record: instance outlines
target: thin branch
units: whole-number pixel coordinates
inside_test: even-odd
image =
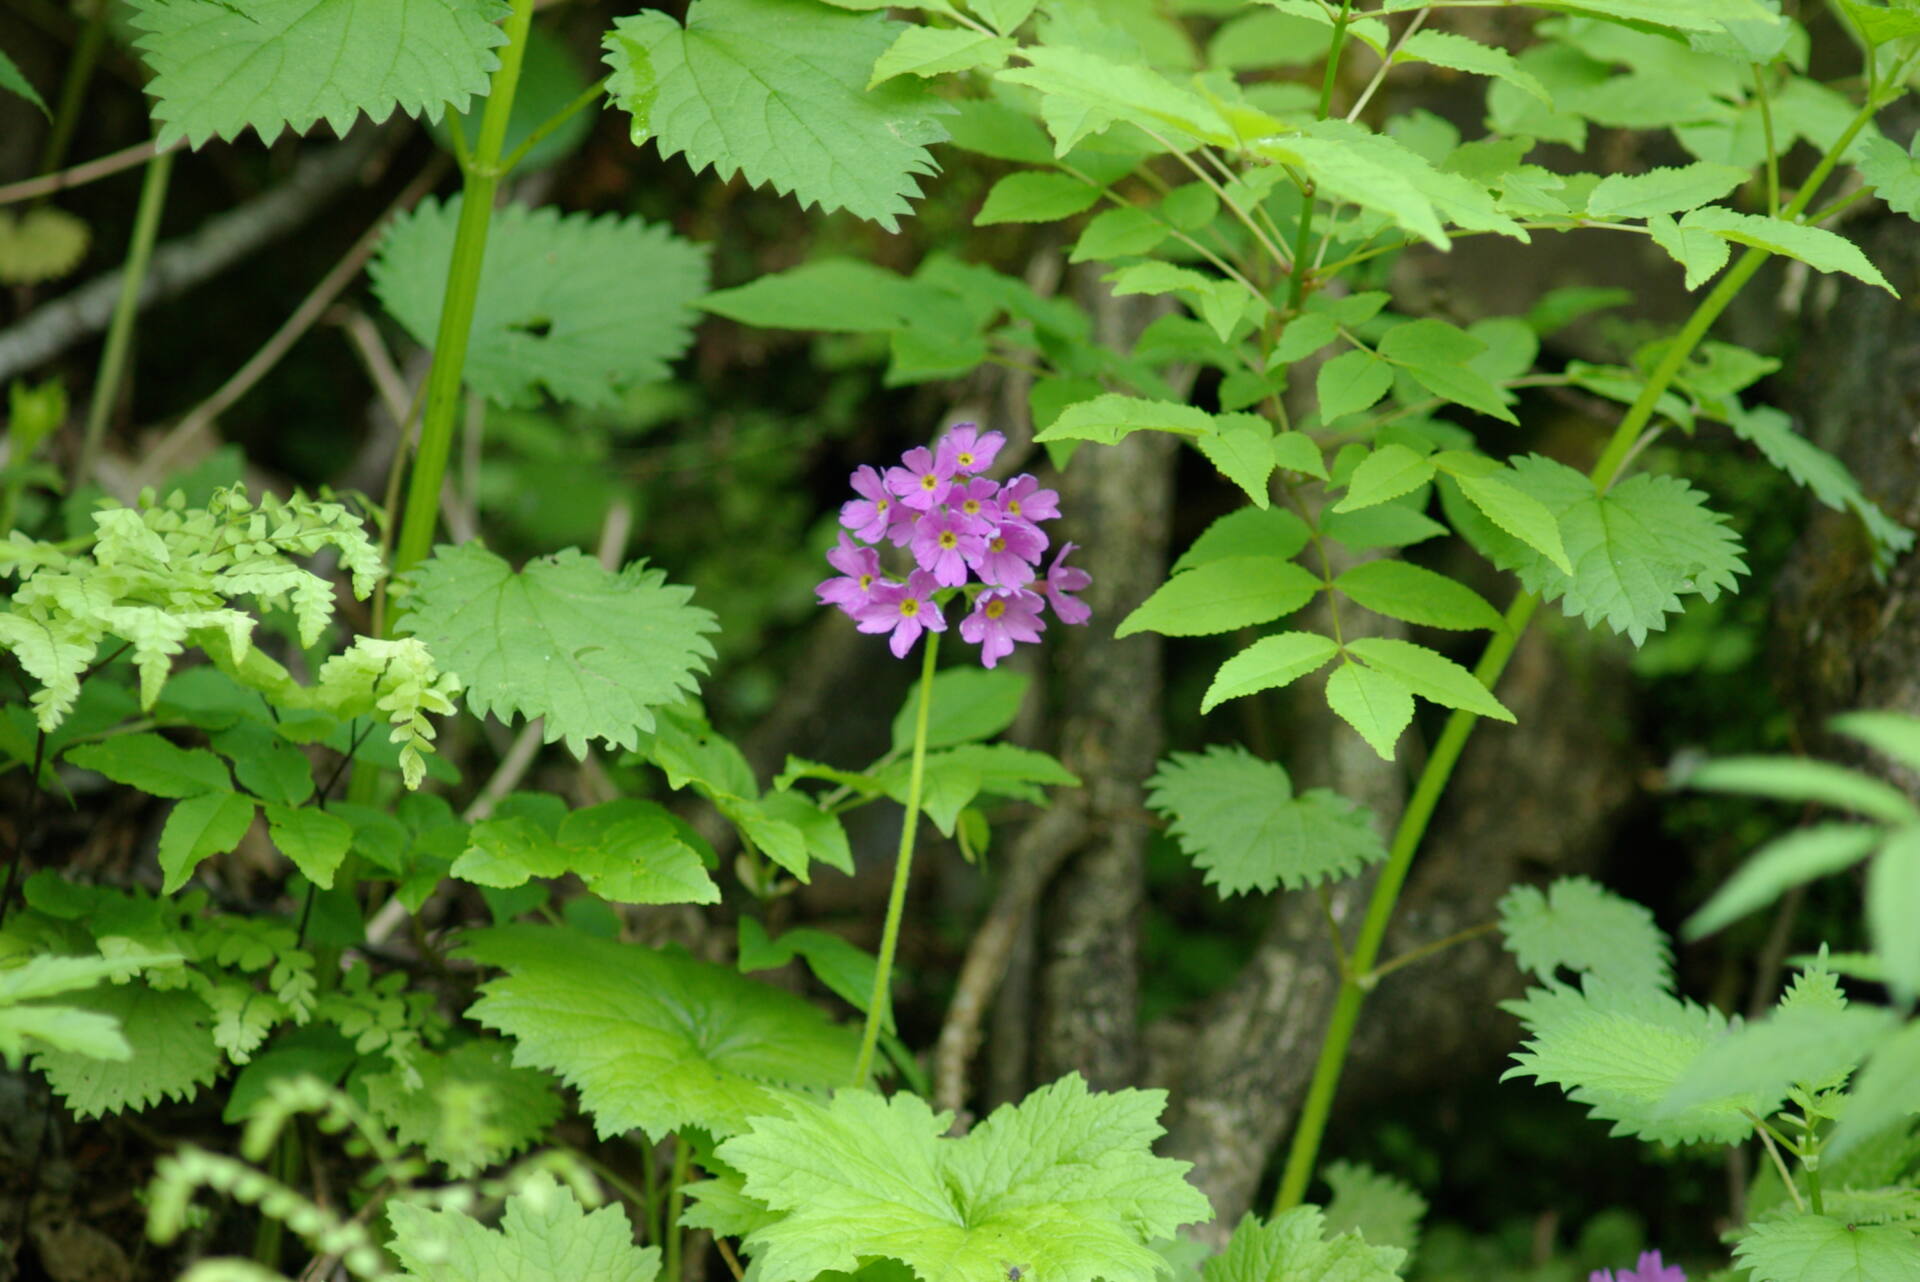
[[[141,165],[159,154],[155,141],[148,140],[102,157],[42,176],[0,186],[0,205],[6,205],[51,195],[85,185]],[[173,151],[185,146],[183,141],[165,150]]]

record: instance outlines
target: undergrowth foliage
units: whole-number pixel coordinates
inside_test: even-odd
[[[1449,2],[974,0],[710,0],[618,18],[604,36],[606,78],[531,121],[533,0],[131,0],[159,147],[479,109],[447,129],[464,184],[388,225],[369,268],[374,296],[436,358],[395,512],[342,496],[151,492],[130,503],[55,500],[67,477],[35,458],[66,413],[58,385],[12,390],[0,642],[19,693],[0,708],[0,753],[31,801],[0,890],[0,1057],[30,1066],[77,1119],[147,1110],[217,1089],[240,1155],[188,1146],[162,1160],[148,1197],[152,1235],[169,1242],[199,1220],[209,1191],[294,1232],[323,1264],[369,1279],[690,1277],[686,1230],[710,1232],[744,1278],[946,1282],[1389,1282],[1411,1267],[1424,1203],[1392,1175],[1334,1162],[1325,1206],[1304,1204],[1352,1033],[1375,982],[1395,897],[1476,721],[1514,721],[1496,685],[1539,604],[1639,645],[1691,605],[1747,586],[1742,535],[1671,459],[1741,441],[1858,527],[1883,572],[1914,539],[1755,389],[1779,360],[1708,336],[1715,319],[1770,258],[1892,289],[1837,219],[1863,200],[1920,215],[1920,159],[1879,125],[1920,65],[1920,8],[1836,0],[1858,64],[1833,84],[1814,78],[1807,27],[1763,0],[1553,0],[1508,49],[1451,29]],[[1418,771],[1404,815],[1380,816],[1234,743],[1171,754],[1142,785],[1173,840],[1221,895],[1307,890],[1378,872],[1357,936],[1334,931],[1339,996],[1269,1214],[1245,1217],[1213,1254],[1190,1235],[1215,1214],[1181,1162],[1154,1155],[1164,1091],[1095,1091],[1070,1074],[956,1132],[893,1018],[890,980],[920,816],[978,859],[998,800],[1040,805],[1080,780],[1049,754],[1005,743],[1028,683],[996,662],[1040,637],[1043,600],[1062,623],[1228,641],[1198,711],[1305,683],[1378,755]],[[462,406],[607,405],[669,375],[701,311],[753,326],[858,336],[889,386],[945,382],[997,364],[1028,374],[1030,431],[1055,466],[1143,431],[1175,437],[1246,501],[1208,526],[1125,618],[1089,618],[1087,579],[1034,523],[1060,514],[1044,476],[987,477],[1004,434],[960,425],[887,472],[861,467],[820,596],[922,663],[884,754],[853,768],[795,756],[764,782],[698,700],[721,619],[659,569],[564,548],[517,566],[478,539],[435,546],[454,421]],[[1799,828],[1763,849],[1686,927],[1710,933],[1801,883],[1864,864],[1869,954],[1806,956],[1772,1012],[1747,1022],[1687,997],[1650,912],[1585,879],[1513,888],[1498,927],[1533,988],[1508,1006],[1527,1033],[1510,1073],[1561,1089],[1619,1135],[1662,1146],[1762,1143],[1766,1157],[1728,1263],[1752,1282],[1874,1282],[1919,1276],[1920,810],[1897,788],[1837,765],[1752,758],[1707,764],[1692,785],[1793,800],[1853,816]],[[633,145],[894,230],[960,152],[997,173],[974,224],[1057,224],[1067,260],[1165,306],[1135,342],[1105,345],[1079,302],[943,250],[902,272],[831,254],[712,292],[706,247],[644,220],[494,205],[500,178],[602,98],[627,118]],[[1602,290],[1550,288],[1515,316],[1418,315],[1388,288],[1402,253],[1500,236],[1517,262],[1540,240],[1579,229],[1652,243],[1700,300],[1683,326],[1604,363],[1547,357],[1541,342],[1622,300]],[[772,933],[769,909],[813,876],[855,869],[844,816],[884,797],[905,807],[892,896],[877,955],[815,928]],[[467,713],[608,762],[631,787],[586,805],[519,785],[528,757],[475,781],[435,751],[442,725]],[[157,837],[130,888],[70,877],[45,819],[114,785],[163,802]],[[478,887],[495,920],[456,944],[479,992],[449,1007],[388,946],[393,927],[458,886]],[[1538,388],[1574,389],[1619,408],[1612,432],[1568,461],[1510,447]],[[718,905],[739,919],[734,963],[628,938],[610,905]],[[1438,68],[1485,87],[1481,136],[1426,111],[1383,116],[1378,88],[1399,69]],[[643,1144],[645,1190],[555,1148],[564,1084],[599,1135]],[[1596,129],[1636,131],[1673,164],[1600,174],[1545,164],[1545,144],[1583,149]],[[1502,575],[1507,605],[1402,553],[1455,536]],[[1920,726],[1862,713],[1836,729],[1920,771]],[[356,1171],[345,1210],[293,1184],[316,1144]],[[275,1229],[251,1259],[202,1259],[193,1278],[274,1278],[284,1262]],[[956,595],[982,663],[938,667],[941,602]],[[752,976],[798,958],[838,1001],[829,1009]],[[233,888],[240,856],[283,886],[274,911],[239,910]],[[1433,744],[1406,750],[1420,702],[1448,717]],[[4,54],[0,88],[46,103]],[[1841,980],[1884,986],[1884,1005],[1850,998]],[[1618,1277],[1677,1273],[1653,1252]],[[883,543],[906,549],[901,577],[882,570]]]

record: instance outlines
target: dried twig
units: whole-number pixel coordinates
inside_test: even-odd
[[[82,186],[145,163],[159,153],[155,143],[149,140],[102,157],[49,174],[0,186],[0,205],[18,203]]]

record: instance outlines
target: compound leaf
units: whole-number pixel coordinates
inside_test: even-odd
[[[939,671],[934,678],[926,739],[928,750],[992,738],[1011,725],[1019,713],[1031,680],[1028,676],[1005,669],[988,670],[976,667],[957,667]],[[918,701],[918,690],[909,693],[891,725],[891,750],[896,753],[909,753],[914,741]]]
[[[386,1212],[394,1234],[390,1248],[406,1269],[405,1282],[453,1282],[481,1278],[513,1279],[517,1282],[655,1282],[660,1266],[659,1248],[634,1246],[632,1226],[618,1203],[587,1213],[572,1193],[545,1171],[530,1177],[506,1202],[499,1230],[490,1229],[462,1211],[432,1209],[395,1199]]]
[[[1259,640],[1222,664],[1202,698],[1201,709],[1203,715],[1226,700],[1268,689],[1282,687],[1319,669],[1339,653],[1339,646],[1330,638],[1309,632],[1286,632]]]
[[[1290,559],[1307,546],[1312,533],[1302,519],[1285,508],[1260,509],[1244,507],[1214,521],[1187,549],[1173,565],[1172,571],[1176,573],[1231,556],[1270,556]]]
[[[632,115],[631,135],[636,146],[653,138],[664,157],[682,153],[696,172],[711,166],[723,181],[738,173],[828,211],[842,208],[893,231],[919,189],[916,178],[936,171],[927,146],[947,137],[935,116],[949,110],[915,79],[897,78],[867,89],[870,72],[904,27],[878,13],[840,13],[807,0],[695,0],[684,27],[662,12],[645,12],[617,20],[605,39],[612,97]]]
[[[1027,171],[1007,175],[994,184],[974,220],[976,225],[1056,221],[1084,211],[1100,198],[1099,189],[1069,175],[1049,172]]]
[[[1584,876],[1557,878],[1545,893],[1533,886],[1514,886],[1499,902],[1500,926],[1506,948],[1514,954],[1518,966],[1543,980],[1551,980],[1562,966],[1626,988],[1665,987],[1670,981],[1671,947],[1645,906],[1617,895]]]
[[[1135,430],[1158,430],[1196,438],[1214,432],[1213,417],[1204,411],[1184,404],[1112,394],[1104,395],[1067,407],[1051,425],[1036,435],[1035,441],[1086,440],[1104,444],[1115,444]]]
[[[1294,796],[1287,771],[1236,746],[1215,745],[1202,754],[1173,753],[1148,781],[1148,806],[1169,818],[1169,832],[1223,896],[1253,890],[1272,891],[1277,884],[1291,890],[1353,875],[1387,855],[1367,813],[1324,788]]]
[[[1745,214],[1719,206],[1707,206],[1690,211],[1679,223],[1683,229],[1705,230],[1724,239],[1794,258],[1824,272],[1842,272],[1898,296],[1896,291],[1853,241],[1823,228],[1760,215]]]
[[[332,888],[334,873],[345,856],[352,842],[354,828],[345,820],[313,807],[290,807],[266,802],[262,808],[268,822],[271,841],[308,879],[323,889]]]
[[[508,973],[485,984],[469,1016],[515,1040],[514,1064],[549,1069],[577,1088],[602,1137],[639,1127],[656,1141],[669,1131],[693,1125],[721,1135],[740,1132],[752,1117],[779,1113],[791,1089],[826,1089],[851,1079],[858,1033],[834,1025],[811,1004],[793,994],[684,955],[610,941],[559,928],[508,926],[468,933],[462,946],[464,954]]]
[[[1735,1246],[1735,1259],[1749,1270],[1753,1282],[1885,1282],[1911,1276],[1920,1255],[1920,1245],[1910,1224],[1853,1224],[1809,1212],[1788,1214],[1765,1220],[1751,1228]]]
[[[472,827],[467,848],[448,871],[465,880],[500,889],[522,886],[532,877],[556,877],[575,872],[595,895],[618,903],[719,903],[720,893],[695,849],[686,843],[672,817],[656,803],[630,798],[572,811],[551,835],[529,816],[517,815],[480,821]]]
[[[1324,1282],[1398,1282],[1406,1252],[1398,1246],[1368,1243],[1356,1230],[1338,1231],[1325,1223],[1319,1207],[1297,1206],[1268,1221],[1245,1215],[1221,1254],[1205,1261],[1200,1273],[1204,1282],[1272,1282],[1279,1279]]]
[[[1790,416],[1772,406],[1756,406],[1730,415],[1729,424],[1737,435],[1753,444],[1770,461],[1832,510],[1854,511],[1876,543],[1878,555],[1883,562],[1890,562],[1895,554],[1907,551],[1914,545],[1915,533],[1889,517],[1879,505],[1868,499],[1844,463],[1794,431]]]
[[[1872,852],[1880,842],[1883,830],[1869,825],[1827,823],[1797,829],[1771,841],[1754,852],[1702,908],[1686,921],[1682,933],[1688,940],[1703,937],[1768,904],[1791,887],[1853,866]]]
[[[1036,1090],[1016,1105],[1001,1106],[964,1138],[943,1138],[952,1120],[913,1095],[841,1090],[825,1105],[794,1098],[781,1116],[757,1116],[750,1131],[721,1143],[717,1155],[744,1176],[743,1193],[778,1214],[745,1239],[764,1282],[809,1282],[827,1269],[853,1273],[864,1256],[899,1259],[923,1282],[965,1282],[1006,1275],[1012,1269],[1061,1282],[1153,1282],[1165,1265],[1146,1242],[1212,1215],[1204,1196],[1183,1178],[1188,1164],[1151,1154],[1166,1093],[1152,1089],[1093,1094],[1076,1074]]]
[[[1505,627],[1500,613],[1473,589],[1434,571],[1398,559],[1382,559],[1360,563],[1339,575],[1332,587],[1367,610],[1418,625],[1456,630],[1488,629],[1497,631]]]
[[[1432,462],[1404,445],[1389,443],[1373,451],[1355,468],[1348,482],[1348,492],[1332,509],[1336,514],[1362,509],[1386,502],[1407,493],[1432,480],[1435,470]]]
[[[446,105],[463,112],[471,95],[485,95],[505,35],[495,24],[508,8],[497,0],[246,0],[244,6],[219,0],[130,0],[133,25],[143,33],[136,41],[154,75],[148,86],[161,127],[156,140],[163,149],[184,138],[196,149],[214,135],[231,140],[250,127],[270,144],[285,126],[303,134],[322,118],[343,138],[361,113],[379,122],[396,108],[437,121]]]
[[[695,686],[695,674],[714,653],[704,634],[716,628],[711,613],[688,604],[690,589],[667,584],[662,573],[636,561],[615,574],[574,548],[532,561],[519,572],[476,542],[440,548],[411,572],[412,595],[400,626],[426,643],[443,670],[456,673],[464,683],[470,705],[477,715],[544,717],[546,742],[564,739],[578,757],[595,737],[617,747],[634,748],[639,734],[655,727],[653,708],[676,702]]]
[[[363,1078],[368,1106],[403,1145],[419,1146],[429,1160],[442,1163],[454,1178],[466,1178],[525,1149],[546,1134],[561,1113],[561,1103],[550,1078],[542,1072],[510,1065],[508,1047],[497,1039],[482,1037],[465,1042],[443,1054],[419,1052],[412,1057],[410,1073],[397,1069]]]
[[[1326,696],[1330,709],[1349,723],[1384,760],[1391,760],[1398,737],[1411,721],[1414,709],[1412,693],[1406,685],[1391,675],[1350,660],[1342,663],[1327,680]]]
[[[627,389],[668,377],[669,363],[685,351],[707,281],[706,250],[636,218],[563,215],[555,208],[510,204],[492,216],[464,375],[472,388],[503,406],[537,405],[542,387],[557,399],[589,405],[613,404]],[[436,339],[461,200],[458,196],[444,203],[429,199],[395,221],[384,237],[370,274],[383,305],[422,344],[431,347]]]
[[[1145,630],[1171,636],[1208,635],[1268,622],[1294,612],[1310,602],[1322,582],[1295,562],[1272,556],[1240,556],[1211,561],[1173,576],[1121,622],[1114,635],[1121,638]]]
[[[1416,695],[1443,706],[1465,710],[1497,720],[1512,722],[1516,719],[1472,672],[1427,647],[1401,640],[1367,636],[1348,642],[1345,649],[1375,672],[1386,675]]]
[[[233,791],[205,793],[181,800],[170,810],[158,840],[158,857],[163,876],[163,893],[171,895],[182,887],[205,858],[234,850],[252,823],[255,811],[253,800]]]
[[[1740,167],[1702,162],[1675,168],[1656,168],[1640,175],[1613,174],[1602,179],[1588,196],[1587,214],[1600,218],[1644,218],[1652,215],[1681,213],[1726,196],[1747,180],[1750,172]]]

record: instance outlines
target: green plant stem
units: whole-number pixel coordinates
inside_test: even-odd
[[[464,366],[479,289],[493,204],[502,174],[501,153],[527,42],[534,0],[515,0],[503,28],[508,38],[490,88],[476,146],[465,171],[462,208],[454,242],[426,393],[420,440],[412,464],[407,495],[392,568],[395,574],[402,573],[429,555],[438,522],[440,494],[461,397]]]
[[[1312,230],[1315,194],[1313,186],[1309,184],[1302,189],[1303,204],[1293,249],[1288,304],[1289,310],[1298,310],[1303,300],[1308,257],[1308,249]],[[1326,120],[1330,113],[1333,93],[1349,20],[1351,0],[1342,0],[1340,11],[1334,22],[1331,43],[1327,54],[1316,119]]]
[[[1767,214],[1777,216],[1779,209],[1779,176],[1778,155],[1764,68],[1756,63],[1752,67],[1766,151],[1765,168],[1767,191]]]
[[[106,18],[110,0],[95,0],[64,77],[53,123],[42,155],[40,171],[43,175],[55,172],[62,167],[76,126],[81,104],[97,64],[105,32]]]
[[[859,1089],[868,1086],[879,1033],[891,1010],[890,979],[905,907],[907,889],[921,805],[927,737],[939,632],[927,631],[925,639],[907,797],[895,869],[874,980],[853,1077],[853,1085]]]
[[[664,1264],[662,1276],[665,1282],[679,1282],[682,1275],[683,1232],[679,1223],[684,1201],[684,1190],[690,1166],[691,1146],[684,1137],[676,1134],[673,1164],[669,1182],[664,1229]]]
[[[1451,714],[1422,771],[1396,828],[1388,857],[1374,886],[1360,933],[1349,958],[1350,973],[1342,981],[1291,1144],[1272,1212],[1276,1215],[1300,1203],[1310,1180],[1348,1050],[1396,902],[1431,817],[1479,716],[1457,709]],[[1598,490],[1605,490],[1614,480],[1652,416],[1655,407],[1706,332],[1770,254],[1750,247],[1695,309],[1616,428],[1589,475]],[[1540,602],[1532,593],[1520,592],[1506,611],[1504,628],[1489,643],[1473,673],[1488,689],[1494,689]],[[1868,102],[1822,159],[1781,216],[1793,220],[1806,208],[1850,144],[1876,113],[1876,103]]]
[[[122,287],[110,323],[90,402],[82,445],[73,474],[71,489],[84,484],[91,475],[124,375],[142,289],[150,262],[169,185],[174,153],[162,151],[149,162],[143,180],[132,238],[123,271]]]
[[[599,80],[538,126],[509,154],[499,164],[503,172],[511,172],[537,144],[544,140],[579,112],[604,95],[610,75]]]

